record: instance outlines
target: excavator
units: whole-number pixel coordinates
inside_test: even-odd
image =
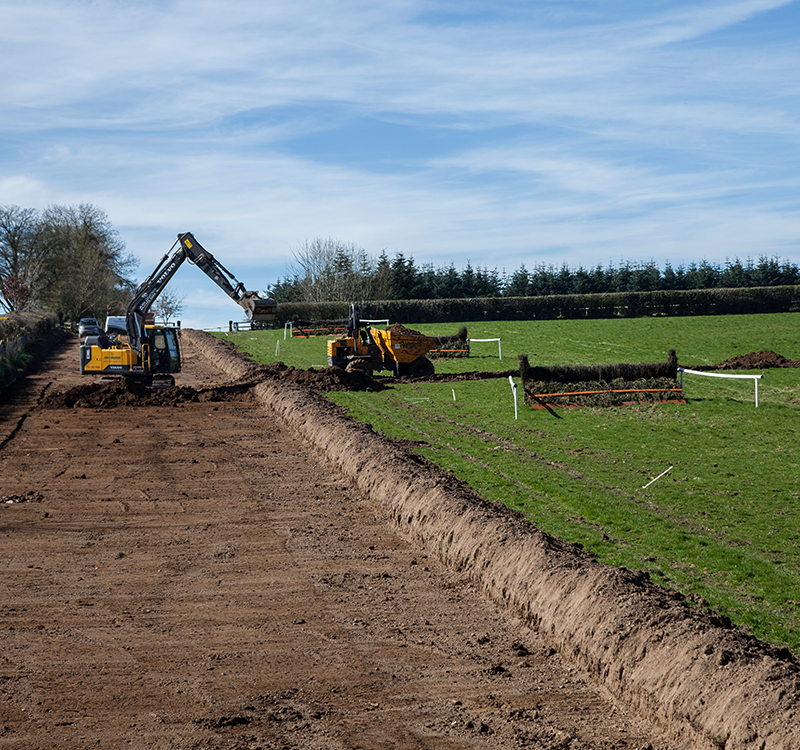
[[[181,371],[181,359],[179,343],[179,328],[166,325],[156,325],[148,310],[185,260],[197,266],[205,273],[232,299],[243,308],[250,323],[263,323],[275,320],[276,304],[274,300],[260,297],[257,292],[249,291],[198,242],[190,232],[182,233],[148,278],[137,287],[126,313],[127,342],[118,336],[87,336],[80,348],[80,368],[82,374],[131,377],[156,387],[165,387],[174,384],[174,374]]]

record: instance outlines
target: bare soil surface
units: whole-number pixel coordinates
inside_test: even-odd
[[[77,342],[71,342],[6,398],[1,413],[0,558],[0,748],[519,748],[672,748],[657,730],[633,717],[519,620],[496,611],[464,574],[450,571],[428,551],[393,531],[382,511],[243,386],[233,384],[186,343],[186,369],[178,388],[141,394],[134,386],[87,384],[77,369]]]
[[[537,532],[507,509],[487,503],[411,451],[346,418],[317,393],[321,379],[338,387],[374,387],[355,375],[262,366],[238,358],[225,341],[187,330],[184,339],[185,369],[176,389],[144,392],[128,385],[87,383],[78,371],[77,341],[68,342],[41,369],[3,393],[0,409],[0,748],[188,748],[297,749],[624,748],[798,748],[798,672],[794,658],[733,630],[730,624],[649,583],[644,574],[601,566],[577,548]]]

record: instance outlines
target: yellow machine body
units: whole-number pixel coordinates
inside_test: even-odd
[[[170,326],[163,326],[145,325],[146,340],[143,344],[141,356],[126,342],[105,336],[89,336],[80,348],[81,373],[86,374],[131,376],[152,379],[170,379],[173,374],[181,371],[181,360],[178,333],[178,329]]]
[[[328,365],[352,369],[360,369],[370,373],[374,371],[389,370],[398,376],[427,376],[435,374],[433,363],[424,356],[438,345],[435,338],[419,335],[414,335],[372,327],[359,329],[356,324],[357,335],[341,337],[329,340],[327,346]]]
[[[369,332],[382,353],[384,359],[404,364],[409,364],[420,358],[425,356],[428,352],[437,347],[437,342],[435,338],[425,336],[400,333],[393,331],[370,327]]]

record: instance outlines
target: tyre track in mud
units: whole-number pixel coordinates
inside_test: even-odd
[[[319,394],[266,380],[255,387],[258,396],[327,456],[388,512],[398,529],[425,546],[452,569],[468,576],[485,594],[546,637],[564,657],[573,661],[627,707],[663,728],[671,738],[693,748],[784,750],[800,747],[800,670],[793,656],[732,628],[726,619],[689,605],[680,595],[652,584],[644,573],[601,565],[577,548],[535,530],[510,511],[491,505],[395,441],[376,435],[372,430],[345,417]],[[246,372],[253,364],[230,359],[231,346],[202,333],[191,333],[191,340],[230,374]]]

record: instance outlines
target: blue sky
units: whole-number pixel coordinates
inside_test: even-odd
[[[590,267],[628,260],[682,263],[777,255],[800,263],[800,1],[761,0],[723,1],[505,0],[216,0],[0,1],[0,203],[32,208],[89,202],[105,210],[130,252],[140,259],[138,279],[146,277],[180,232],[189,231],[249,288],[260,290],[286,274],[302,241],[327,236],[363,247],[372,255],[401,253],[421,264],[494,267],[509,272],[541,263]],[[172,283],[186,298],[183,325],[211,328],[239,318],[239,308],[197,269],[186,265]]]

